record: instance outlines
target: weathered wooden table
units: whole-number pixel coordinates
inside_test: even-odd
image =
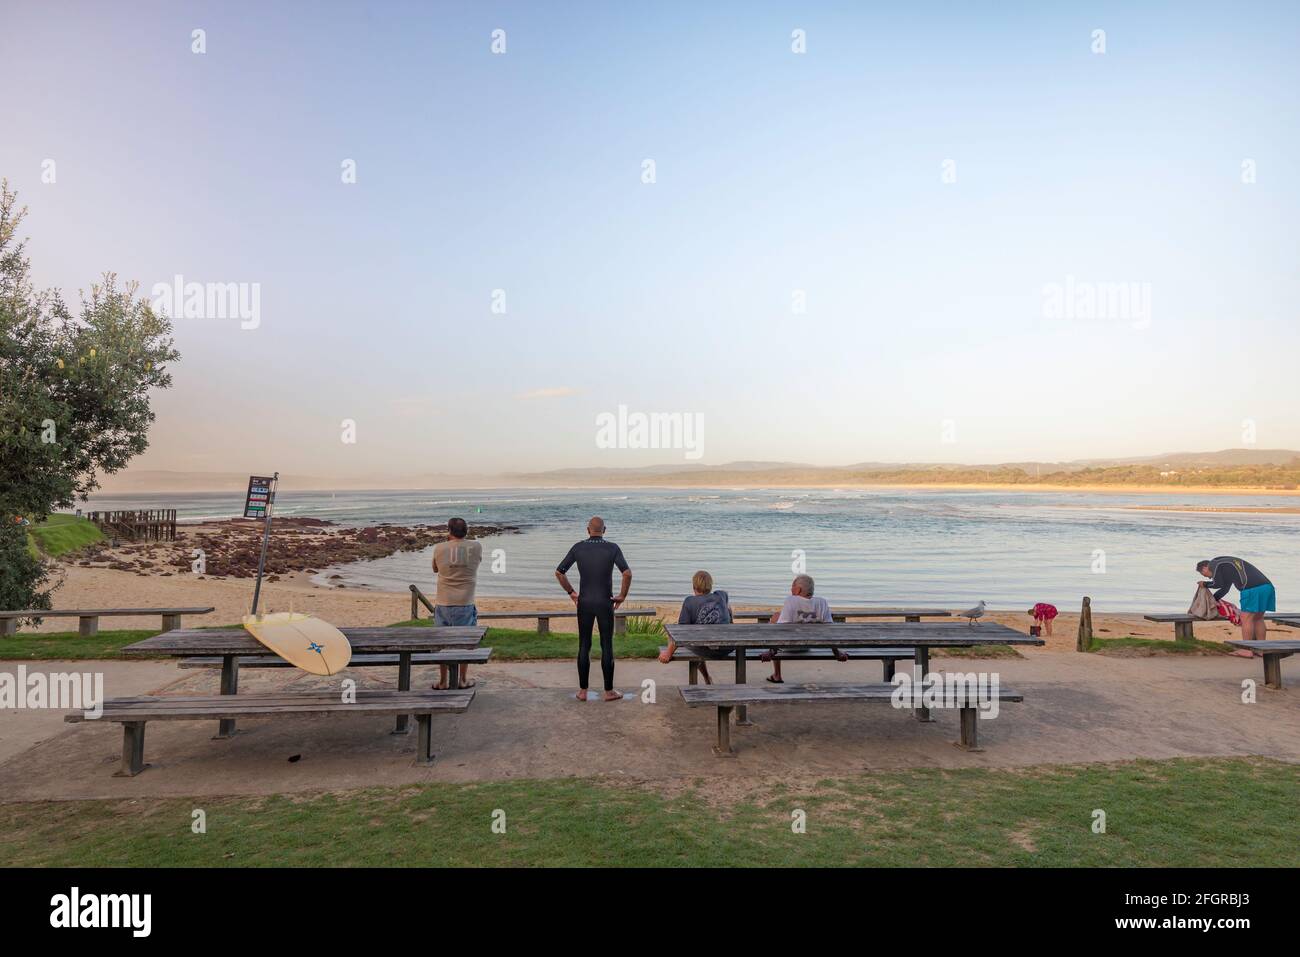
[[[1266,687],[1273,690],[1281,690],[1283,686],[1281,675],[1281,659],[1300,652],[1300,640],[1273,639],[1271,640],[1228,640],[1226,644],[1255,652],[1262,657]],[[1300,622],[1284,618],[1283,623],[1300,627]]]
[[[676,644],[695,649],[757,648],[778,649],[909,647],[914,649],[915,679],[920,682],[929,671],[930,649],[938,647],[956,648],[989,645],[1044,645],[1043,639],[1028,636],[1006,626],[991,622],[975,624],[948,622],[851,622],[839,623],[686,625],[666,623],[664,628]],[[746,684],[745,655],[735,655],[735,684]],[[736,713],[738,725],[750,724],[745,706],[739,706]],[[930,708],[918,707],[915,713],[919,721],[931,721]]]
[[[951,617],[951,612],[943,609],[911,607],[857,607],[832,609],[832,617],[835,621],[842,622],[852,618],[903,618],[908,622],[919,622],[924,617]],[[775,613],[771,612],[760,613],[742,612],[733,614],[733,621],[753,619],[762,622],[768,622]]]
[[[125,646],[121,651],[127,655],[183,657],[214,656],[222,658],[220,693],[224,695],[238,693],[239,657],[276,655],[242,629],[177,629]],[[415,653],[477,647],[487,630],[485,626],[429,627],[410,626],[402,627],[340,628],[355,653],[395,653],[398,657],[398,691],[410,691],[411,656]],[[235,732],[235,719],[221,719],[217,737],[228,737]],[[399,715],[393,732],[403,734],[409,732],[409,715]],[[458,669],[452,668],[449,684],[455,687],[459,674]]]

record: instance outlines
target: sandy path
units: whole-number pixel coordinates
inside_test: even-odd
[[[1228,656],[1126,659],[1041,650],[1026,659],[965,661],[961,670],[997,670],[1003,685],[1024,693],[1025,703],[1004,705],[998,718],[981,721],[982,753],[956,749],[957,714],[936,711],[937,722],[924,725],[885,704],[868,708],[857,702],[752,708],[753,727],[735,730],[736,759],[713,757],[714,712],[686,707],[676,687],[685,680],[685,666],[633,660],[618,665],[618,686],[639,691],[647,678],[656,681],[655,702],[579,703],[572,699],[573,665],[566,662],[502,663],[476,669],[480,688],[469,712],[435,721],[436,766],[414,765],[414,735],[393,736],[389,719],[343,717],[244,720],[235,739],[213,740],[210,722],[151,722],[145,758],[154,766],[134,779],[112,778],[122,748],[119,725],[75,725],[0,764],[0,801],[82,798],[276,793],[438,781],[455,782],[598,775],[669,791],[696,784],[717,800],[774,781],[812,786],[821,777],[875,769],[919,767],[1009,767],[1187,756],[1264,756],[1300,762],[1300,674],[1284,670],[1287,687],[1278,693],[1260,689],[1256,704],[1241,701],[1242,680],[1262,678],[1260,663]],[[797,665],[799,679],[816,681],[877,680],[878,663]],[[241,677],[241,693],[311,687],[324,680],[291,672],[249,671]],[[218,676],[212,671],[177,672],[173,666],[167,692],[214,693]],[[392,687],[395,676],[385,668],[350,672],[365,686]],[[416,685],[432,678],[431,670],[417,669]],[[114,677],[108,692],[121,693],[125,687]],[[158,678],[157,671],[143,674],[137,685]]]

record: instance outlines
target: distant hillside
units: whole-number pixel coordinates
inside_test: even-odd
[[[335,491],[538,486],[550,487],[641,486],[736,486],[965,485],[1146,486],[1292,489],[1300,487],[1300,450],[1230,449],[1210,452],[1183,452],[1126,459],[1079,460],[1066,462],[1014,462],[983,465],[956,463],[894,463],[864,462],[846,466],[815,466],[802,463],[745,461],[714,465],[684,463],[625,468],[593,467],[495,475],[439,473],[349,477],[281,474],[281,487],[286,489]],[[131,470],[103,478],[101,495],[221,491],[242,492],[247,486],[248,473]]]

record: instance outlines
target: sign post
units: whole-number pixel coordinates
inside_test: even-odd
[[[278,470],[272,477],[256,476],[250,477],[244,510],[244,518],[264,518],[265,523],[252,606],[252,615],[257,616],[260,591],[268,546],[275,493],[278,482]]]

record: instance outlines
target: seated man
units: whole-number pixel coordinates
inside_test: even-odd
[[[727,593],[723,591],[713,591],[713,578],[706,570],[696,571],[692,581],[694,594],[684,600],[679,616],[679,624],[729,624],[733,621]],[[728,658],[733,649],[712,649],[701,648],[695,650],[700,659],[721,660]],[[670,635],[668,647],[658,656],[661,663],[669,663],[678,648]],[[699,667],[706,684],[713,684],[705,660],[700,660]]]
[[[814,596],[814,581],[811,576],[800,574],[792,582],[790,595],[786,598],[780,612],[770,619],[772,623],[829,623],[833,621],[831,609],[825,599]],[[772,649],[762,656],[762,660],[772,660],[774,673],[766,679],[773,683],[783,683],[778,650]],[[832,654],[842,662],[848,660],[848,656],[832,646]]]

